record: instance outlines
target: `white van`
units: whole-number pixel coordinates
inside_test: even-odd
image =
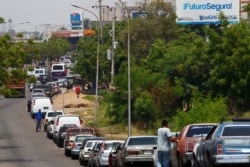
[[[53,140],[56,141],[58,130],[59,132],[60,127],[64,125],[65,124],[75,124],[77,126],[82,126],[82,120],[81,120],[79,115],[70,114],[67,114],[63,115],[59,115],[55,117],[53,128]]]
[[[42,114],[45,115],[47,111],[53,110],[52,107],[52,103],[50,98],[46,97],[38,97],[40,98],[35,98],[32,100],[31,109],[31,117],[34,118],[35,118],[35,113],[38,112],[39,109],[41,109]]]
[[[45,68],[37,68],[32,71],[27,71],[27,75],[30,76],[36,76],[34,77],[39,78],[40,75],[45,75],[47,72]]]
[[[52,81],[57,81],[59,79],[65,79],[65,77],[68,73],[68,71],[65,64],[64,63],[60,63],[58,64],[53,64],[51,70],[51,75]]]

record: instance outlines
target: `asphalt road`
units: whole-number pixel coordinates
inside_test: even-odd
[[[64,150],[61,148],[60,150],[53,142],[53,141],[48,139],[45,132],[35,132],[35,122],[26,111],[27,98],[6,98],[0,99],[0,167],[59,167],[80,166],[78,160],[72,160],[64,155]],[[28,97],[29,94],[25,95]]]

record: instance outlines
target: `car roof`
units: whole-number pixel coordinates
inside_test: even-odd
[[[140,136],[130,136],[127,138],[139,138],[152,137],[159,137],[155,135],[148,135],[142,136],[144,135]]]
[[[52,111],[54,110],[49,110],[46,112],[46,116],[48,116],[50,112],[51,113],[62,113],[64,116],[64,112],[59,110],[57,111],[58,110]],[[54,116],[55,117],[58,115]]]
[[[207,125],[218,125],[218,123],[195,123],[186,125],[187,126],[194,126]]]
[[[101,137],[95,137],[95,136],[92,138],[88,138],[86,139],[87,141],[92,140],[107,140],[105,138]]]
[[[51,98],[45,96],[43,97],[34,97],[32,98],[32,102],[36,101],[38,99],[49,99]]]
[[[250,125],[250,122],[224,122],[222,123],[220,124],[222,125]]]
[[[63,111],[61,110],[50,110],[46,112],[62,112],[63,114]]]
[[[88,134],[77,134],[79,135],[75,135],[78,136],[91,137],[94,135]]]
[[[64,114],[63,117],[78,116],[79,118],[79,115],[75,114]]]
[[[43,92],[43,89],[41,88],[35,88],[31,91],[33,92],[39,90],[39,91],[42,90]]]
[[[103,142],[108,143],[122,143],[126,141],[124,140],[106,140]]]

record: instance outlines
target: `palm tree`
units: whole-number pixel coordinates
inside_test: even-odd
[[[4,18],[0,17],[0,24],[2,25],[2,29],[4,32],[4,25],[3,25],[5,22]],[[0,34],[1,34],[1,33],[0,32]]]
[[[4,18],[0,17],[0,24],[6,23],[5,22]]]

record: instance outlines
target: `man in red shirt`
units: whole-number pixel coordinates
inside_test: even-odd
[[[78,99],[80,94],[80,89],[79,85],[76,85],[75,90],[75,92],[77,96]]]

